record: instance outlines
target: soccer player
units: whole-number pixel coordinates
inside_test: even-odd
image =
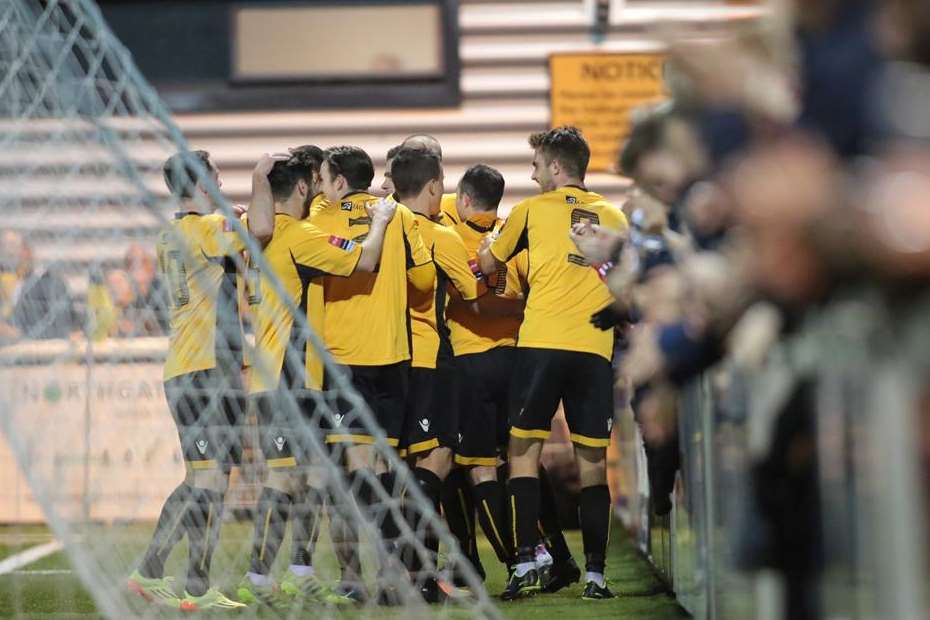
[[[606,547],[610,521],[610,497],[606,482],[606,456],[613,416],[613,374],[610,362],[613,351],[613,333],[591,325],[590,317],[612,303],[611,296],[596,267],[579,255],[569,235],[574,224],[587,221],[612,229],[623,229],[627,223],[621,211],[598,195],[585,189],[584,180],[590,154],[589,147],[577,128],[561,127],[531,135],[529,142],[534,151],[533,177],[543,192],[516,205],[495,240],[478,251],[481,268],[487,275],[495,272],[521,251],[528,251],[529,268],[527,278],[530,292],[518,338],[511,417],[509,492],[518,563],[502,597],[509,600],[537,591],[540,586],[534,558],[540,498],[539,463],[543,442],[550,435],[551,421],[562,401],[581,477],[580,516],[586,561],[584,599],[604,599],[613,597],[604,580]]]
[[[455,536],[476,572],[484,579],[485,572],[478,553],[475,522],[476,508],[466,472],[460,468],[454,468],[444,481],[442,496],[442,506],[450,532]],[[423,150],[436,156],[441,162],[443,154],[440,142],[434,136],[427,134],[412,134],[404,139],[399,148],[411,148]],[[442,196],[438,221],[447,226],[453,226],[459,223],[456,212],[456,194],[448,193]],[[457,585],[465,585],[453,566],[453,576]],[[391,159],[391,151],[387,158]],[[389,167],[386,175],[391,171]],[[386,183],[390,182],[386,176]]]
[[[438,139],[429,134],[412,134],[404,139],[400,146],[405,147],[421,149],[431,153],[437,156],[441,163],[443,156],[441,145]],[[454,225],[460,223],[457,215],[456,206],[456,195],[453,193],[444,193],[440,205],[440,213],[438,217],[440,222],[447,226]]]
[[[290,566],[279,590],[288,598],[328,604],[342,604],[350,601],[331,592],[314,575],[310,545],[316,521],[306,496],[319,497],[319,490],[311,486],[308,468],[313,464],[314,442],[322,442],[317,405],[320,397],[309,390],[320,390],[322,378],[313,348],[303,329],[268,278],[263,276],[259,288],[249,296],[256,315],[256,355],[250,389],[261,431],[261,445],[270,471],[258,501],[251,566],[239,589],[240,601],[275,605],[277,592],[270,571],[281,543],[289,514],[293,515],[294,549]],[[323,317],[322,290],[310,282],[325,275],[342,276],[373,271],[379,262],[386,229],[394,214],[394,203],[380,201],[371,208],[371,225],[366,239],[360,243],[327,234],[305,220],[319,185],[319,167],[323,151],[303,148],[284,158],[262,157],[253,174],[253,197],[248,216],[254,222],[261,222],[257,230],[270,240],[262,253],[273,274],[278,278],[292,304],[307,312],[309,320]],[[273,212],[273,231],[268,235],[266,225]]]
[[[481,317],[457,303],[451,303],[447,311],[460,387],[460,443],[455,462],[467,471],[472,485],[479,520],[500,561],[511,568],[514,560],[513,543],[510,536],[509,508],[505,509],[503,486],[507,475],[507,465],[499,457],[506,457],[510,429],[509,416],[510,385],[515,355],[514,349],[523,314],[527,251],[516,255],[496,276],[495,294],[480,298]],[[489,166],[478,164],[467,169],[457,187],[457,231],[465,243],[471,259],[476,260],[479,247],[487,235],[496,234],[503,222],[496,213],[504,191],[504,180],[500,172]],[[565,540],[559,521],[554,492],[545,469],[540,465],[540,521],[542,541],[536,548],[536,560],[542,591],[555,592],[579,580],[581,575]],[[489,428],[495,428],[497,433],[488,433]]]
[[[463,241],[454,231],[436,222],[443,193],[444,176],[440,159],[434,154],[418,148],[401,148],[390,160],[390,168],[396,197],[415,214],[421,236],[434,262],[437,274],[433,289],[411,295],[412,358],[405,427],[402,444],[414,466],[413,475],[421,490],[439,515],[443,481],[452,469],[454,452],[458,444],[458,425],[455,370],[452,365],[452,351],[445,315],[449,285],[455,288],[463,303],[471,303],[486,291],[476,264],[470,263]],[[413,531],[424,533],[424,543],[436,566],[439,545],[438,536],[422,527],[417,511],[408,510]],[[416,580],[426,601],[434,604],[446,597],[435,577],[419,575]],[[408,558],[408,568],[414,574],[423,568],[415,558]]]
[[[210,174],[216,187],[220,186],[218,171],[204,150],[173,155],[164,165],[164,179],[173,196],[181,203],[174,220],[159,236],[157,247],[159,269],[169,282],[171,298],[170,339],[164,374],[166,399],[178,430],[187,472],[184,480],[165,501],[150,544],[141,563],[129,580],[129,588],[145,598],[186,611],[244,607],[210,586],[209,574],[213,552],[218,540],[224,496],[231,466],[238,462],[240,449],[238,438],[244,409],[241,387],[242,353],[242,332],[238,309],[236,255],[244,250],[243,240],[233,231],[222,214],[213,213],[215,206],[193,160]],[[164,577],[164,563],[179,538],[176,531],[188,537],[188,570],[183,599],[175,596],[171,577]]]
[[[397,446],[403,429],[409,377],[410,355],[408,319],[408,282],[418,291],[432,291],[436,274],[431,258],[422,241],[413,212],[399,204],[395,217],[387,229],[379,268],[374,274],[355,274],[348,278],[325,278],[323,339],[336,362],[348,368],[353,385],[367,402],[390,445]],[[321,169],[322,189],[327,201],[311,214],[311,222],[330,234],[357,241],[369,234],[370,220],[365,206],[378,199],[366,191],[374,176],[374,167],[368,154],[356,147],[341,146],[327,149]],[[345,465],[362,505],[372,506],[376,491],[371,478],[377,470],[380,484],[388,494],[394,493],[394,476],[380,463],[374,463],[373,437],[346,399],[339,399],[335,427],[330,429],[327,442],[344,448]],[[381,525],[384,542],[398,537],[397,527],[389,512],[372,517]],[[330,384],[324,377],[324,390]]]

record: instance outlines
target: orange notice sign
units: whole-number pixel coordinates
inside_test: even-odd
[[[615,168],[620,142],[629,134],[631,109],[644,104],[660,102],[666,98],[663,71],[665,58],[664,54],[608,53],[552,54],[549,62],[551,90],[550,100],[551,126],[573,125],[581,129],[588,141],[591,149],[590,171],[609,171]]]

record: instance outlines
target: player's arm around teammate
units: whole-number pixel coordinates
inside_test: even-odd
[[[320,514],[320,481],[309,474],[323,443],[319,421],[320,413],[311,389],[319,389],[320,378],[311,378],[307,362],[312,346],[303,335],[303,321],[293,314],[285,298],[302,312],[301,300],[308,299],[307,313],[322,313],[322,302],[312,306],[309,293],[312,281],[325,275],[346,277],[357,271],[373,271],[380,259],[386,229],[395,214],[395,204],[383,200],[370,208],[370,229],[366,239],[360,243],[326,233],[304,220],[319,186],[320,149],[316,154],[308,146],[284,157],[264,156],[257,164],[249,219],[274,221],[274,228],[263,253],[266,276],[262,277],[260,291],[252,299],[257,320],[256,339],[256,366],[250,387],[262,438],[261,445],[269,472],[259,499],[250,569],[239,588],[240,601],[273,603],[278,592],[293,598],[308,597],[314,602],[331,603],[344,601],[315,578],[312,565],[313,534]],[[270,571],[281,543],[289,515],[293,522],[294,548],[289,570],[276,592]]]

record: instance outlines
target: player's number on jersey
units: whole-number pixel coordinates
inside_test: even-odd
[[[593,225],[600,225],[599,215],[597,213],[583,209],[577,208],[572,210],[571,215],[571,228],[576,224],[582,223],[586,221],[591,223]]]
[[[599,225],[600,221],[597,213],[580,208],[572,209],[571,216],[571,228],[577,224],[587,222],[593,225]],[[574,265],[585,267],[591,266],[584,256],[570,252],[568,255],[568,262]]]
[[[179,250],[172,250],[167,253],[167,268],[166,272],[168,277],[172,301],[175,307],[182,307],[186,305],[190,302],[190,293],[187,278],[187,270]]]
[[[257,305],[261,303],[262,296],[261,294],[260,271],[259,267],[250,260],[246,274],[246,286],[247,300],[249,305]]]

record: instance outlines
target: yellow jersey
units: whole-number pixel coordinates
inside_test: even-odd
[[[523,322],[519,332],[517,347],[544,348],[593,353],[610,360],[613,350],[613,332],[597,329],[590,322],[591,315],[612,303],[613,297],[597,272],[579,252],[568,235],[573,224],[587,220],[612,229],[625,229],[628,223],[621,211],[598,194],[573,186],[568,186],[524,200],[515,206],[489,250],[499,262],[507,262],[525,249],[528,253],[527,282],[529,290]]]
[[[457,193],[444,193],[441,199],[438,221],[445,226],[455,226],[462,223],[458,215],[456,203],[457,197]]]
[[[440,356],[451,358],[453,354],[450,341],[449,329],[446,323],[446,311],[449,285],[453,285],[465,301],[472,301],[485,292],[482,277],[475,261],[470,258],[463,242],[456,232],[417,212],[416,217],[422,239],[436,267],[435,289],[430,292],[411,291],[410,295],[412,343],[412,367],[435,368]]]
[[[245,243],[220,214],[201,214],[188,212],[177,214],[174,221],[160,233],[157,243],[158,266],[168,285],[171,302],[169,348],[164,370],[164,380],[193,372],[215,368],[219,357],[242,365],[242,331],[238,308],[237,273],[234,257],[245,249]]]
[[[308,323],[319,326],[323,311],[322,291],[318,286],[311,291],[311,281],[327,275],[347,277],[353,273],[362,253],[361,244],[326,233],[310,223],[285,214],[276,214],[272,239],[262,251],[268,267],[280,283],[287,297],[297,308],[306,308]],[[286,376],[288,387],[322,388],[322,361],[288,307],[267,276],[250,264],[249,277],[259,277],[258,287],[250,286],[249,302],[253,310],[256,322],[254,363],[251,375],[250,393],[259,393],[276,389]],[[289,361],[285,369],[286,356]]]
[[[399,204],[394,217],[386,229],[380,264],[374,273],[357,273],[347,278],[323,278],[325,307],[322,335],[329,351],[339,364],[368,366],[392,364],[410,359],[410,333],[408,327],[408,311],[407,270],[431,263],[431,258],[420,236],[413,212]],[[310,222],[330,234],[360,242],[368,235],[370,219],[365,205],[379,199],[366,192],[355,192],[344,197],[336,204],[324,203],[311,212]]]
[[[522,319],[514,317],[478,316],[462,305],[453,304],[447,309],[447,318],[451,333],[451,342],[456,356],[483,352],[499,346],[515,346]],[[477,253],[483,239],[487,235],[498,231],[503,222],[492,212],[477,214],[454,226],[467,249],[470,260],[477,260]],[[520,253],[507,263],[507,268],[499,271],[493,293],[504,297],[519,298],[523,292],[524,283],[521,276],[520,265],[526,261],[526,251]]]

